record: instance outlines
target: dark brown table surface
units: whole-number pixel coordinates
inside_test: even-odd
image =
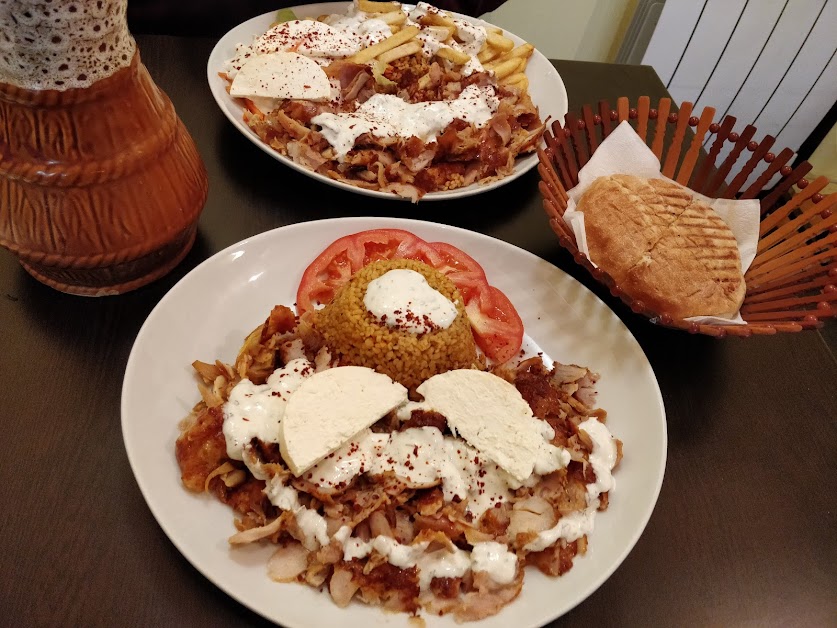
[[[535,171],[491,193],[459,201],[418,205],[371,199],[330,188],[282,166],[242,137],[217,109],[206,84],[205,65],[213,40],[147,36],[138,38],[144,60],[159,85],[168,93],[199,147],[209,173],[210,191],[194,250],[169,277],[124,296],[92,299],[62,295],[33,281],[6,251],[0,253],[0,413],[0,507],[3,513],[0,540],[0,624],[11,626],[207,626],[264,625],[268,623],[221,592],[180,555],[153,519],[134,481],[122,442],[119,405],[124,368],[136,334],[148,313],[177,280],[202,260],[238,240],[269,229],[296,222],[349,215],[401,216],[445,223],[479,231],[528,249],[579,279],[615,310],[641,343],[660,382],[668,417],[669,452],[666,476],[656,509],[641,539],[619,569],[592,596],[554,624],[558,626],[739,625],[837,625],[837,369],[834,328],[794,335],[717,340],[658,328],[637,317],[595,285],[557,245],[541,208]],[[558,61],[572,108],[604,98],[666,95],[652,68]]]

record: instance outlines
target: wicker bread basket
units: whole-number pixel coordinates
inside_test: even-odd
[[[792,168],[790,164],[794,152],[786,148],[777,154],[770,152],[775,140],[769,135],[755,142],[756,127],[748,125],[740,133],[733,131],[737,119],[727,115],[718,123],[713,121],[715,110],[707,106],[698,117],[692,115],[693,103],[685,102],[673,113],[671,99],[664,98],[652,109],[649,97],[640,97],[634,108],[624,96],[613,111],[607,101],[600,101],[596,109],[586,104],[579,115],[567,113],[564,125],[555,120],[545,134],[546,149],[539,149],[540,189],[551,226],[562,246],[599,281],[637,312],[657,324],[718,337],[794,332],[823,326],[822,320],[837,315],[837,226],[837,193],[825,197],[820,193],[829,182],[825,176],[809,182],[804,177],[813,167],[805,161]],[[567,190],[578,184],[577,174],[604,138],[622,121],[627,119],[660,160],[664,175],[709,197],[749,199],[760,198],[762,216],[757,254],[745,276],[747,292],[740,312],[747,325],[707,325],[676,319],[664,312],[651,311],[644,303],[628,297],[607,273],[595,267],[577,247],[571,231],[562,218],[568,201]],[[761,160],[767,163],[767,169],[748,188],[741,190]],[[716,164],[725,141],[734,145],[727,158]],[[707,158],[700,151],[707,134],[713,137]],[[770,189],[764,188],[778,172],[781,180]],[[800,190],[791,197],[792,185]]]

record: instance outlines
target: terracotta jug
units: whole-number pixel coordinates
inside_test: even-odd
[[[197,221],[207,196],[207,174],[193,141],[165,94],[153,83],[126,25],[127,0],[52,0],[45,3],[32,0],[0,0],[0,244],[16,254],[24,268],[38,280],[64,292],[83,295],[116,294],[137,288],[166,274],[184,257],[195,240]]]

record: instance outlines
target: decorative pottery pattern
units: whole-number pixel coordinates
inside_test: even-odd
[[[0,0],[0,82],[30,89],[66,89],[87,87],[129,65],[136,49],[135,43],[127,28],[126,17],[127,0]]]

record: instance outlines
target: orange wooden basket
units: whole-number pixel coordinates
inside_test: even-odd
[[[813,168],[807,161],[792,168],[789,164],[795,152],[787,148],[776,154],[770,152],[776,138],[765,136],[759,143],[753,139],[757,129],[749,124],[740,133],[732,131],[737,119],[726,115],[720,123],[714,122],[715,109],[706,106],[699,117],[692,116],[693,103],[685,102],[673,113],[671,99],[664,98],[652,109],[649,97],[640,97],[634,109],[625,97],[618,99],[616,111],[604,100],[596,108],[585,104],[580,115],[567,113],[564,126],[557,119],[545,133],[546,149],[539,149],[540,189],[551,226],[562,246],[572,253],[574,259],[634,310],[658,324],[717,337],[794,332],[823,326],[822,320],[837,315],[837,249],[833,246],[837,238],[837,193],[824,196],[820,193],[829,182],[825,176],[810,182],[803,177]],[[750,199],[760,197],[762,216],[757,254],[745,276],[747,292],[740,312],[747,325],[711,325],[694,323],[650,310],[645,304],[626,295],[608,274],[592,265],[586,255],[578,250],[573,233],[562,218],[568,201],[567,190],[578,184],[578,171],[587,162],[602,140],[623,120],[628,120],[662,163],[662,174],[708,197]],[[747,189],[740,191],[761,160],[767,163],[767,168]],[[707,157],[701,158],[701,147],[708,133],[715,136]],[[718,158],[725,141],[734,145],[728,156],[718,165]],[[771,189],[764,188],[778,172],[781,180]],[[787,200],[794,184],[801,190]],[[690,126],[694,137],[683,143]]]

